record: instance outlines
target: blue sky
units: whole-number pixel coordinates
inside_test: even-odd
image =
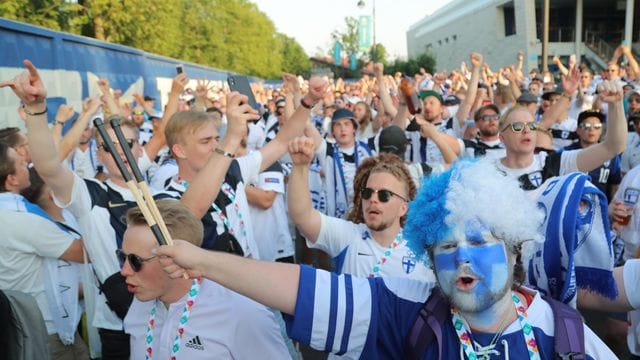
[[[330,34],[334,29],[344,29],[344,18],[348,16],[372,15],[373,0],[365,0],[366,6],[362,9],[357,7],[358,0],[317,0],[313,1],[305,0],[252,0],[257,4],[258,8],[269,16],[274,23],[278,31],[295,38],[303,47],[310,56],[316,55],[318,47],[330,50],[332,42]],[[450,2],[450,0],[376,0],[376,41],[383,44],[391,58],[399,56],[406,57],[406,31],[414,23]]]

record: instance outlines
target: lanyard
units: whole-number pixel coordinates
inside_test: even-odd
[[[346,181],[344,173],[343,163],[347,163],[345,162],[344,157],[337,144],[333,144],[334,149],[333,153],[334,173],[335,205],[336,206],[335,213],[335,217],[342,218],[345,213],[346,213],[348,201],[348,195]],[[344,203],[340,203],[338,199],[338,185],[336,175],[336,167],[337,169],[342,183],[342,187],[344,192]],[[358,143],[356,142],[354,146],[354,165],[357,170],[359,164],[358,157]]]
[[[373,267],[368,277],[371,278],[380,276],[380,270],[385,264],[389,262],[392,254],[399,245],[404,242],[402,234],[402,230],[400,230],[393,241],[385,251],[378,261]],[[372,239],[372,238],[367,229],[363,234],[362,238],[365,240],[376,241]]]
[[[471,333],[467,328],[466,322],[462,318],[456,309],[452,308],[452,322],[458,336],[461,346],[466,354],[467,359],[489,359],[491,351],[500,337],[502,329],[498,331],[491,344],[482,348],[482,355],[477,355],[472,342]],[[516,294],[512,292],[512,298],[517,314],[520,325],[524,336],[530,359],[540,360],[539,351],[532,327],[527,320],[527,315],[526,310],[521,301]]]
[[[240,231],[244,241],[244,243],[239,240],[242,240],[236,237],[236,233],[230,222],[228,218],[219,206],[215,202],[211,205],[220,218],[224,225],[231,235],[237,238],[241,245],[244,244],[249,244],[247,239],[248,235],[246,224],[244,220],[238,204],[235,200],[236,196],[235,192],[230,185],[225,182],[222,184],[221,189],[230,201],[233,206],[234,211],[239,221]],[[185,189],[188,188],[189,184],[187,181],[182,180],[178,177],[177,182],[182,185]]]
[[[180,342],[184,334],[184,330],[188,321],[202,282],[202,278],[192,279],[192,285],[189,291],[187,299],[184,306],[182,314],[180,317],[176,335],[171,350],[171,360],[175,360],[180,348]],[[147,345],[145,355],[145,360],[151,360],[153,356],[153,351],[152,347],[153,343],[153,333],[155,326],[155,318],[157,311],[157,299],[154,306],[151,310],[147,328],[146,341]]]

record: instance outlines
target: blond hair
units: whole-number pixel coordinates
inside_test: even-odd
[[[169,120],[165,128],[166,143],[171,151],[172,147],[177,144],[184,144],[186,141],[186,135],[195,133],[199,128],[211,122],[215,123],[215,117],[210,113],[189,110],[187,111],[180,111],[175,113]]]
[[[188,207],[179,201],[172,199],[161,199],[156,202],[159,211],[165,223],[170,234],[173,239],[179,239],[187,241],[197,246],[201,246],[203,239],[203,226],[201,221],[195,217]],[[126,217],[128,226],[146,226],[147,223],[141,210],[137,207],[133,207],[127,211]]]

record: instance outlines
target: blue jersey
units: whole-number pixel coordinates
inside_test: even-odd
[[[358,278],[347,275],[338,275],[302,265],[300,276],[298,295],[294,316],[285,316],[289,336],[315,348],[351,358],[378,359],[405,358],[405,339],[435,284],[396,278]],[[532,326],[542,359],[555,359],[553,310],[534,290],[524,289],[534,297],[528,309],[529,322]],[[492,352],[492,359],[528,359],[528,352],[519,322],[515,321],[505,329]],[[588,359],[616,359],[615,355],[585,326],[585,345]],[[461,358],[460,343],[449,317],[443,328],[443,358]],[[487,346],[495,335],[473,332],[473,340],[481,346]],[[437,346],[434,342],[423,355],[423,359],[437,359]]]

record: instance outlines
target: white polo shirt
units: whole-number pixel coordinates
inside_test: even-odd
[[[290,358],[279,328],[272,313],[268,309],[248,298],[231,291],[212,281],[204,279],[202,283],[184,330],[177,358],[193,360],[202,359],[285,359]],[[187,299],[186,295],[166,309],[162,301],[157,303],[152,346],[154,359],[169,359],[179,323]],[[156,300],[143,302],[135,298],[124,321],[125,332],[130,334],[131,360],[145,359],[147,329],[151,309],[156,305]]]

